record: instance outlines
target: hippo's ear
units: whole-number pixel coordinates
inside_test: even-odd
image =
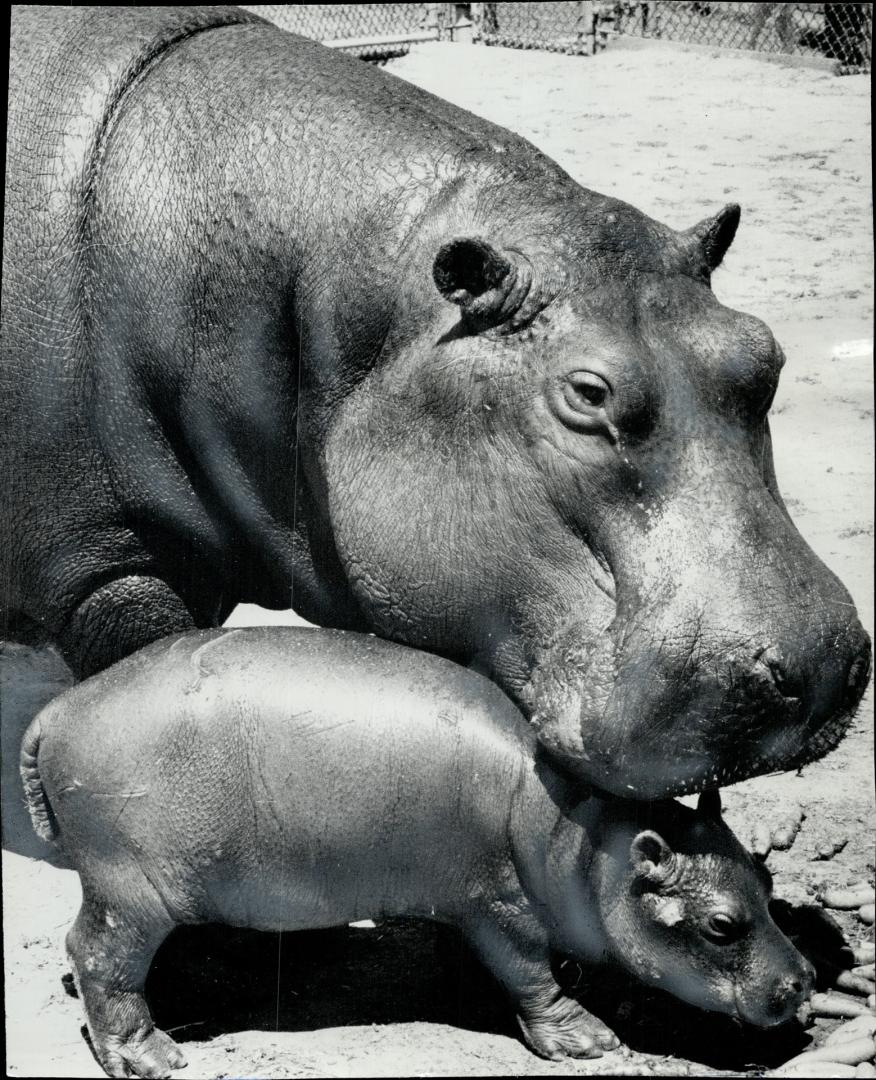
[[[722,811],[720,791],[718,788],[705,790],[700,794],[697,805],[697,813],[703,817],[716,820],[720,820]]]
[[[646,830],[634,836],[630,846],[630,861],[636,876],[653,885],[662,886],[676,873],[677,857],[660,835],[651,830]]]
[[[446,242],[439,250],[433,263],[433,279],[442,296],[459,306],[467,319],[494,325],[505,320],[516,312],[528,292],[531,279],[528,262],[518,252],[498,250],[484,239],[473,237],[462,237]]]
[[[714,271],[721,263],[735,236],[740,221],[741,209],[738,204],[728,204],[716,215],[697,224],[685,234],[691,238],[698,254],[702,259],[709,272]]]

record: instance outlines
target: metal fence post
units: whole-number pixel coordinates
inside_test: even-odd
[[[470,15],[473,26],[472,41],[479,42],[483,35],[483,3],[472,3],[469,5],[470,11]]]
[[[454,3],[452,5],[451,40],[460,43],[472,43],[474,26],[471,16],[471,3]]]
[[[649,28],[650,36],[657,38],[661,38],[661,25],[662,5],[656,0],[645,5],[645,13],[643,21],[643,28],[646,22]]]
[[[434,33],[435,37],[439,40],[447,40],[449,36],[449,28],[453,23],[448,17],[448,10],[453,6],[446,3],[426,3],[426,28]]]
[[[595,10],[593,0],[578,0],[577,6],[578,12],[576,30],[576,35],[578,43],[583,45],[585,55],[594,55],[596,51],[596,45]]]

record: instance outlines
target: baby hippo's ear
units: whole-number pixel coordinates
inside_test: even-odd
[[[650,830],[645,830],[636,835],[631,842],[630,851],[630,861],[636,876],[652,885],[659,886],[666,884],[674,875],[677,864],[677,857],[660,835]]]

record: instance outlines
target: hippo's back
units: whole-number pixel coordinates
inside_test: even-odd
[[[173,867],[175,881],[197,866],[191,877],[206,894],[199,907],[224,920],[248,922],[256,894],[267,914],[258,925],[273,926],[291,890],[304,895],[308,920],[346,919],[333,900],[355,896],[369,914],[406,878],[410,896],[444,894],[464,863],[477,872],[487,855],[505,850],[513,794],[532,769],[535,736],[506,696],[490,681],[446,660],[366,635],[295,628],[250,628],[194,632],[153,644],[73,688],[46,706],[27,736],[66,857],[82,872],[90,859],[114,859],[122,851],[135,851],[140,862]],[[332,865],[332,900],[321,892],[325,865]],[[232,892],[214,884],[232,879],[237,883]],[[359,894],[366,864],[368,889]]]
[[[117,105],[136,82],[169,50],[196,34],[216,27],[262,21],[256,16],[234,7],[132,7],[83,9],[70,7],[13,6],[11,22],[4,270],[4,299],[7,295],[6,264],[14,271],[19,267],[19,255],[27,253],[44,258],[61,243],[74,247],[80,239],[73,230],[86,214],[91,182]]]
[[[116,109],[132,86],[168,51],[199,32],[231,24],[261,21],[254,15],[232,7],[123,7],[118,9],[24,6],[13,7],[11,26],[3,281],[4,364],[14,362],[23,350],[32,359],[46,358],[46,347],[55,337],[59,357],[69,355],[71,323],[76,321],[82,301],[76,295],[79,261],[89,256],[88,214],[95,176]]]
[[[149,738],[172,722],[170,707],[208,731],[221,729],[227,711],[245,708],[264,718],[264,731],[273,733],[277,724],[291,737],[302,727],[301,716],[317,712],[367,726],[377,722],[416,729],[426,717],[442,720],[467,713],[473,726],[522,750],[532,751],[535,740],[531,729],[504,693],[488,679],[447,659],[371,635],[328,629],[256,626],[193,631],[159,640],[74,687],[49,704],[43,715],[72,741],[103,736],[102,723],[126,729],[119,735],[120,743]],[[126,723],[117,722],[122,709]]]

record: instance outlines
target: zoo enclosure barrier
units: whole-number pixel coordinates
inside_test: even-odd
[[[619,35],[780,54],[828,57],[842,74],[871,70],[873,3],[780,3],[704,2],[696,0],[628,0],[610,3],[597,0],[566,0],[562,2],[315,4],[246,6],[282,27],[368,59],[383,59],[406,53],[414,42],[434,40],[474,41],[486,44],[590,55]]]

